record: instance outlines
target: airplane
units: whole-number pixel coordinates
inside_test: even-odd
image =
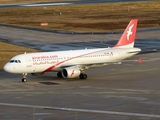
[[[135,48],[134,45],[136,35],[136,31],[138,22],[138,19],[132,19],[129,23],[122,35],[117,44],[112,47],[103,48],[89,49],[74,50],[64,51],[47,52],[27,53],[21,54],[14,57],[7,63],[5,64],[4,69],[7,72],[11,73],[22,74],[23,75],[22,82],[26,82],[27,80],[27,74],[31,73],[34,77],[35,76],[41,75],[47,72],[57,72],[57,77],[62,78],[74,78],[87,79],[87,75],[85,72],[87,69],[95,67],[99,67],[111,64],[117,64],[139,53],[142,50],[139,48]]]

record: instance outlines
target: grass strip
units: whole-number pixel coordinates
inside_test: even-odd
[[[34,27],[39,28],[44,28],[58,30],[62,30],[80,32],[101,32],[114,30],[119,29],[124,29],[130,20],[135,18],[139,19],[139,23],[138,26],[139,28],[146,27],[159,27],[160,25],[160,14],[159,16],[160,10],[160,2],[154,2],[130,2],[99,4],[90,4],[80,5],[58,6],[38,7],[24,8],[2,9],[0,11],[0,17],[1,15],[0,23],[5,24]],[[48,23],[48,26],[40,26],[41,23]]]

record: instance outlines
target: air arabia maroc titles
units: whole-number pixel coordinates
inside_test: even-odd
[[[74,78],[87,79],[87,74],[84,72],[88,69],[94,67],[98,67],[106,65],[118,63],[122,61],[139,53],[142,50],[139,48],[135,48],[134,45],[138,20],[134,19],[130,21],[130,22],[119,40],[116,45],[111,48],[106,48],[86,49],[79,50],[65,51],[47,52],[29,53],[21,54],[14,57],[7,63],[5,64],[4,69],[6,72],[13,73],[21,74],[23,75],[22,82],[26,82],[27,80],[27,74],[31,73],[31,74],[35,76],[37,75],[41,75],[47,72],[57,72],[57,77],[68,78]]]
[[[32,57],[33,65],[39,65],[46,64],[50,64],[51,65],[56,63],[60,61],[58,61],[58,56],[56,55],[52,55],[50,56],[34,56]],[[52,61],[46,60],[48,59],[52,59]],[[42,60],[44,61],[41,61]]]

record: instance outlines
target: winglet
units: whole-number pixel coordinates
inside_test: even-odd
[[[120,39],[116,45],[113,47],[124,48],[133,48],[134,47],[134,43],[136,35],[136,31],[137,27],[138,19],[133,19],[133,21],[132,19],[126,28]]]
[[[142,58],[139,58],[138,61],[140,64],[142,62]]]

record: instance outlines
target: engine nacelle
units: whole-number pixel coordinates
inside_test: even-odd
[[[39,73],[30,73],[34,76],[39,76],[45,73],[43,72]]]
[[[75,68],[65,68],[64,70],[63,68],[62,74],[63,78],[74,78],[79,77],[80,73],[81,73],[79,69]]]

